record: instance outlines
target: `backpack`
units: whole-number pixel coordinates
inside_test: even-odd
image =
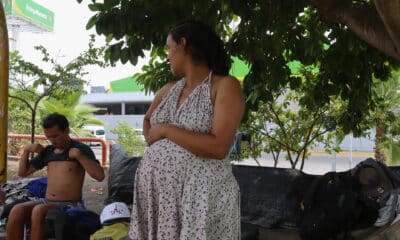
[[[361,184],[362,188],[362,193],[378,202],[384,201],[385,196],[389,195],[392,190],[400,187],[400,177],[389,169],[387,166],[380,162],[378,162],[371,158],[368,158],[355,166],[351,171],[352,176]]]
[[[391,223],[394,219],[398,211],[397,208],[398,202],[400,201],[399,197],[400,177],[390,170],[387,166],[380,162],[378,162],[371,158],[368,158],[355,166],[351,171],[352,175],[361,186],[361,193],[364,197],[375,201],[379,206],[379,216],[374,225],[377,227],[381,227]]]
[[[375,221],[378,215],[377,206],[367,200],[362,198],[360,194],[360,185],[355,181],[349,172],[329,172],[324,175],[317,178],[311,183],[310,187],[306,192],[303,199],[303,210],[298,225],[301,238],[305,240],[343,239],[352,239],[350,232],[352,229],[361,228],[367,226],[371,226]]]
[[[53,238],[66,240],[70,239],[79,240],[88,240],[92,234],[101,228],[101,225],[99,215],[91,211],[81,207],[72,207],[61,210],[62,209],[51,209],[46,216],[45,221],[45,236],[49,238]]]
[[[68,216],[68,222],[67,227],[72,231],[70,232],[68,231],[70,238],[64,238],[67,239],[73,239],[77,240],[84,239],[89,239],[90,235],[97,231],[97,230],[101,228],[100,218],[98,214],[89,210],[82,208],[78,207],[74,207],[65,210],[65,212]]]

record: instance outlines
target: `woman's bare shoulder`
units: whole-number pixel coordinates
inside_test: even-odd
[[[156,97],[158,98],[162,98],[164,97],[166,93],[168,93],[173,86],[178,82],[176,81],[172,81],[174,82],[169,82],[167,83],[157,92]]]
[[[228,75],[224,76],[216,76],[214,82],[217,88],[218,89],[223,88],[221,89],[231,88],[242,91],[241,90],[241,85],[239,81],[239,80],[232,76]]]

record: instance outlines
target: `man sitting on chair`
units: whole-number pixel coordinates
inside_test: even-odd
[[[92,177],[101,182],[105,177],[103,169],[90,147],[80,142],[73,140],[69,137],[69,123],[65,116],[57,113],[49,114],[43,121],[42,125],[44,133],[51,145],[44,147],[39,144],[29,144],[25,146],[19,162],[18,176],[25,177],[47,166],[47,171],[48,183],[45,198],[18,204],[13,207],[9,215],[6,231],[8,240],[22,239],[24,234],[23,231],[25,223],[30,222],[31,230],[31,240],[38,240],[44,238],[44,219],[49,209],[62,208],[66,206],[78,206],[83,205],[82,198],[82,189],[85,175],[85,171]],[[29,155],[32,153],[38,154],[29,161]]]

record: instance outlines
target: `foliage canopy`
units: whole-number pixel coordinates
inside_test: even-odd
[[[118,138],[117,142],[121,145],[125,152],[130,156],[143,156],[146,145],[146,143],[141,139],[140,134],[140,133],[134,130],[128,123],[119,121],[117,126],[110,131],[118,136]]]
[[[25,60],[17,51],[10,53],[10,90],[9,97],[14,99],[10,101],[10,105],[16,105],[15,100],[21,103],[25,106],[17,108],[21,113],[11,113],[10,116],[20,116],[28,112],[30,113],[31,135],[31,142],[33,142],[37,123],[36,116],[39,105],[42,100],[51,98],[59,100],[64,100],[73,93],[83,94],[83,86],[86,82],[82,77],[87,74],[85,67],[89,65],[96,65],[103,67],[108,66],[101,57],[103,53],[103,48],[94,48],[94,36],[92,36],[88,44],[88,49],[66,64],[64,65],[58,63],[57,58],[50,56],[46,48],[42,46],[36,46],[35,49],[41,53],[43,63],[50,64],[53,68],[49,71],[45,70],[33,63]]]
[[[257,110],[258,102],[272,102],[274,94],[289,86],[293,91],[301,87],[299,79],[290,74],[288,63],[297,59],[304,65],[312,65],[320,70],[317,77],[317,84],[310,86],[300,100],[310,109],[329,104],[332,97],[337,96],[346,102],[345,110],[336,120],[346,133],[352,131],[357,136],[364,130],[360,123],[374,103],[371,97],[371,88],[373,77],[385,81],[393,68],[398,67],[399,62],[368,45],[360,39],[344,25],[321,22],[316,8],[308,1],[303,0],[261,1],[222,0],[206,2],[200,0],[188,1],[181,0],[169,1],[154,1],[106,0],[99,2],[93,0],[89,7],[94,13],[86,25],[88,29],[95,27],[97,34],[106,36],[109,43],[105,56],[107,60],[113,63],[119,60],[123,63],[130,62],[135,65],[139,56],[144,56],[144,50],[150,50],[152,58],[142,79],[148,90],[156,91],[165,82],[172,80],[167,63],[156,59],[165,60],[165,40],[170,28],[183,19],[193,18],[204,21],[214,27],[217,33],[225,39],[228,52],[249,63],[251,68],[244,81],[244,89],[247,99],[247,110]],[[363,1],[363,4],[374,5],[373,1]]]

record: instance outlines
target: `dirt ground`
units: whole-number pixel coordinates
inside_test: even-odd
[[[108,189],[107,185],[108,181],[108,170],[109,169],[105,168],[106,177],[101,183],[95,180],[86,174],[86,175],[83,187],[83,198],[85,202],[87,209],[91,210],[99,214],[100,214],[104,206],[104,201],[108,195]],[[14,160],[8,160],[7,165],[7,180],[16,180],[20,178],[17,175],[18,161]],[[29,177],[35,178],[33,177],[41,177],[46,176],[46,170],[41,170],[36,172]]]

